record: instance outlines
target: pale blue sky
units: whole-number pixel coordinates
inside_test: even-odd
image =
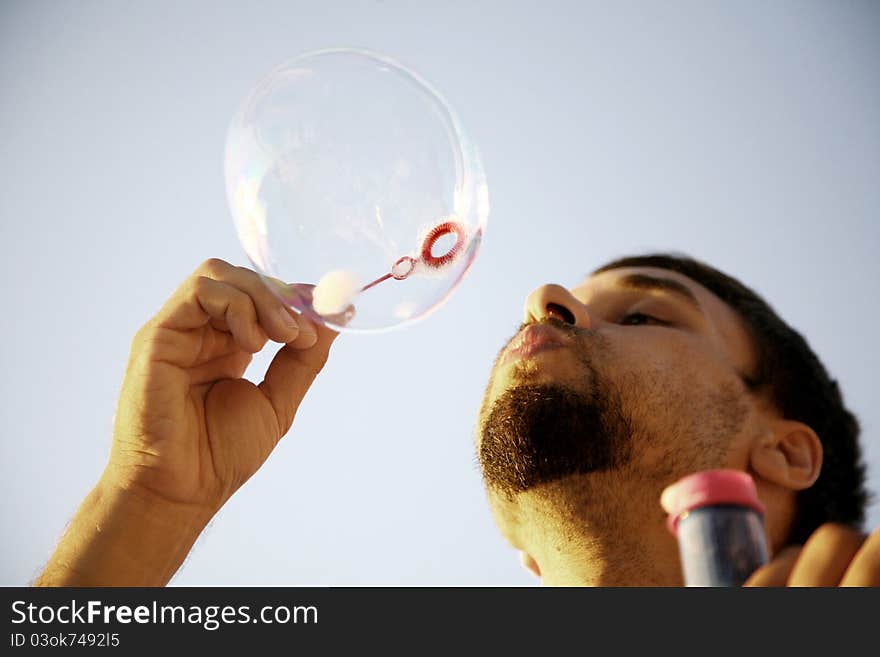
[[[0,317],[0,355],[5,376],[0,384],[0,516],[3,539],[0,585],[23,585],[35,576],[74,510],[103,468],[110,443],[112,417],[131,337],[187,274],[208,256],[246,265],[226,204],[222,160],[226,127],[242,98],[265,72],[305,50],[356,45],[386,53],[416,70],[448,98],[483,156],[492,204],[485,241],[469,276],[445,306],[425,321],[397,333],[341,336],[327,367],[305,400],[294,427],[264,467],[219,513],[173,582],[177,584],[527,584],[534,584],[491,523],[471,445],[473,421],[492,358],[519,323],[524,295],[546,281],[572,286],[586,272],[614,256],[654,249],[682,250],[727,270],[760,292],[811,341],[862,422],[872,489],[880,490],[880,414],[876,386],[880,227],[880,5],[874,2],[402,2],[5,2],[0,3],[0,225],[5,310]],[[255,359],[250,378],[259,378],[269,355]],[[868,514],[871,528],[880,524],[876,503]]]

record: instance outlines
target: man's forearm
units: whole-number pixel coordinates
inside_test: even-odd
[[[121,490],[101,480],[83,501],[43,571],[34,582],[33,586],[164,586],[179,568],[199,535],[210,519],[211,514],[188,506],[160,500],[131,490]]]

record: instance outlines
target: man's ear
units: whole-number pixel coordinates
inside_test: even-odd
[[[785,419],[775,419],[772,424],[770,433],[755,441],[749,455],[751,468],[765,480],[791,490],[799,491],[810,487],[818,477],[822,466],[823,452],[821,443],[815,432],[807,425],[801,422]]]
[[[533,574],[540,579],[541,575],[540,568],[535,560],[531,555],[524,551],[520,551],[520,560],[522,565]]]

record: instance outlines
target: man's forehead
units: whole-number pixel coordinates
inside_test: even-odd
[[[625,283],[626,281],[643,277],[671,281],[687,288],[702,306],[706,304],[713,305],[718,304],[728,307],[717,296],[694,280],[680,273],[657,267],[622,267],[587,275],[574,289],[589,294],[595,294],[606,291],[614,291],[634,287]]]

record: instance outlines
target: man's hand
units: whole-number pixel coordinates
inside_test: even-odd
[[[302,399],[325,362],[337,333],[290,312],[272,293],[254,271],[209,259],[184,281],[158,313],[139,330],[133,341],[115,417],[113,442],[107,466],[97,485],[85,498],[35,585],[58,586],[163,585],[174,575],[204,527],[231,495],[259,468],[290,427]],[[241,378],[251,359],[270,340],[284,344],[272,361],[259,386]]]
[[[325,362],[336,333],[289,311],[270,291],[255,272],[217,260],[207,260],[182,284],[157,314],[135,335],[117,409],[113,447],[105,476],[125,488],[133,487],[171,502],[197,505],[214,513],[257,470],[290,427],[302,399]],[[269,340],[285,344],[275,357],[259,386],[241,378],[251,359]]]
[[[844,586],[880,586],[880,528],[867,536],[842,525],[829,523],[816,530],[802,547],[797,546],[784,549],[772,561],[756,571],[746,582],[744,586],[790,586],[813,587]]]

